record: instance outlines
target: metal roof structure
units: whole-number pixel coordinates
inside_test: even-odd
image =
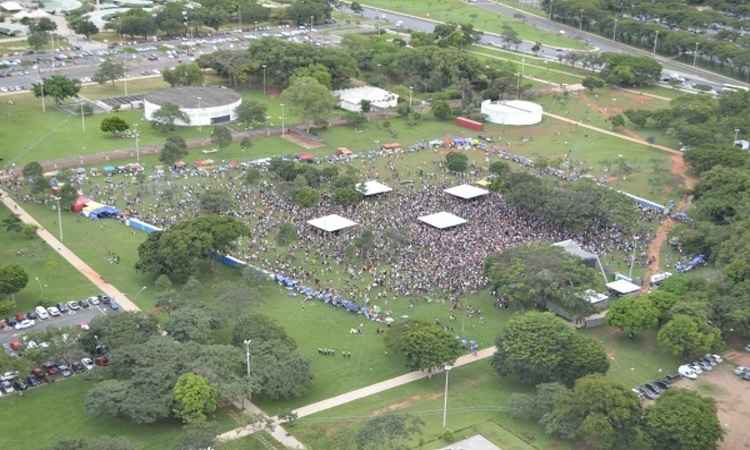
[[[188,87],[177,87],[164,89],[150,93],[145,96],[144,100],[153,104],[162,105],[169,103],[174,104],[181,108],[195,109],[196,108],[207,108],[228,105],[241,100],[241,96],[236,92],[230,89],[221,87],[202,87],[190,86]]]
[[[356,185],[356,190],[364,196],[371,196],[389,192],[390,192],[394,189],[381,183],[375,180],[370,180]]]
[[[307,221],[308,224],[323,231],[330,232],[338,231],[357,225],[357,223],[353,221],[336,214],[332,214]]]
[[[418,217],[418,220],[435,228],[441,229],[445,229],[461,225],[467,222],[465,219],[448,212],[445,211]]]
[[[450,195],[463,199],[468,200],[490,194],[488,190],[467,184],[457,186],[453,187],[444,190],[444,192]]]

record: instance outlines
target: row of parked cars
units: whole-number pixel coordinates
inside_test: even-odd
[[[713,354],[707,354],[702,358],[697,359],[689,363],[682,365],[678,368],[678,373],[683,377],[693,380],[697,379],[698,376],[705,372],[711,371],[716,365],[720,364],[723,360],[719,355]]]
[[[21,330],[33,327],[37,320],[47,320],[55,317],[59,317],[70,311],[76,311],[89,308],[101,304],[109,306],[114,312],[120,309],[119,305],[106,295],[101,294],[84,299],[62,303],[57,303],[56,305],[47,307],[39,305],[33,311],[27,312],[17,312],[15,316],[4,319],[0,319],[0,330],[10,328],[17,330]]]
[[[678,374],[671,375],[667,375],[666,377],[639,385],[633,388],[633,392],[641,399],[645,398],[650,400],[654,400],[660,396],[663,393],[672,387],[673,382],[682,377]]]
[[[92,370],[97,366],[107,366],[109,362],[108,356],[101,355],[94,358],[86,357],[76,361],[67,361],[63,360],[45,362],[41,367],[33,368],[29,374],[24,377],[17,371],[8,371],[0,375],[0,397],[17,392],[22,392],[45,383],[54,382],[55,379],[62,378],[67,378],[75,374]]]

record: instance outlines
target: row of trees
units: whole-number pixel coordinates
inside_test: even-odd
[[[282,191],[287,193],[296,204],[302,207],[308,207],[317,206],[320,201],[321,189],[327,189],[330,197],[337,205],[353,205],[361,201],[362,195],[356,188],[358,182],[357,173],[349,166],[345,173],[339,173],[338,167],[331,165],[327,165],[321,168],[309,164],[277,159],[271,161],[269,170],[278,178],[281,183],[280,187]]]
[[[750,79],[750,48],[742,47],[728,40],[717,39],[708,34],[699,34],[681,30],[672,30],[659,24],[619,16],[618,6],[630,2],[592,2],[584,0],[543,0],[543,6],[553,19],[610,38],[614,36],[617,40],[634,46],[651,50],[655,48],[659,54],[676,58],[691,64],[695,58],[696,62],[706,67],[715,68],[743,79]],[[692,10],[686,6],[679,6],[671,10],[680,13]]]

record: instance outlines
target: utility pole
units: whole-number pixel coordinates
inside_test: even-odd
[[[82,129],[82,133],[85,133],[85,119],[84,110],[83,105],[84,107],[83,101],[80,106],[81,119]]]
[[[313,29],[314,17],[312,14],[310,17],[310,33],[312,33]]]
[[[137,162],[140,163],[140,157],[139,138],[139,132],[137,128],[135,128],[134,133],[135,142],[136,146],[136,152]]]
[[[248,380],[250,377],[250,372],[251,368],[250,361],[250,345],[252,341],[253,340],[247,339],[246,339],[242,342],[244,342],[246,349],[246,367]]]
[[[60,242],[64,242],[63,232],[62,221],[61,206],[61,202],[60,204],[61,199],[58,195],[57,197],[55,197],[57,204],[58,222],[59,234]]]
[[[40,70],[38,66],[37,68],[37,73],[39,77],[40,81],[40,85],[42,102],[42,108],[44,114],[46,111],[46,101],[44,84],[44,80],[41,76]]]
[[[612,40],[616,41],[616,31],[618,23],[619,18],[616,17],[614,20],[614,25],[612,37]]]
[[[736,142],[738,139],[738,137],[740,130],[739,128],[735,128],[734,130],[735,132],[735,136],[734,141]]]
[[[447,423],[447,413],[448,391],[448,387],[449,371],[453,368],[449,365],[445,365],[445,381],[444,394],[443,417],[443,421],[442,425],[445,430]]]
[[[267,95],[266,82],[266,77],[267,65],[265,64],[262,65],[263,71],[263,90],[264,96]]]
[[[413,87],[411,86],[409,86],[409,107],[410,111],[412,107]]]
[[[699,42],[696,42],[696,44],[693,56],[693,61],[692,65],[695,67],[696,66],[698,51],[699,46]]]
[[[655,38],[654,42],[653,55],[656,56],[656,54],[658,42],[659,31],[657,30],[655,33]]]
[[[281,135],[284,136],[285,134],[285,106],[282,102],[282,104],[280,104],[282,113],[281,117],[282,123],[281,121],[282,126]]]

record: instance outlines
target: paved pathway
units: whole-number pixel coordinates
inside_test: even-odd
[[[333,408],[395,388],[423,379],[436,374],[436,372],[430,373],[422,371],[414,371],[377,383],[308,405],[299,408],[293,411],[299,419],[304,417]],[[479,351],[476,355],[470,354],[459,357],[453,367],[459,367],[487,359],[495,353],[496,349],[494,346]],[[256,425],[249,425],[226,432],[219,436],[220,441],[225,442],[245,437],[260,430]],[[278,417],[273,418],[275,424],[282,423]]]
[[[38,223],[35,219],[16,203],[4,190],[0,189],[0,198],[5,205],[23,222],[37,227],[37,235],[101,291],[117,301],[124,311],[139,311],[140,309],[123,293],[107,282],[95,271],[48,231]]]

